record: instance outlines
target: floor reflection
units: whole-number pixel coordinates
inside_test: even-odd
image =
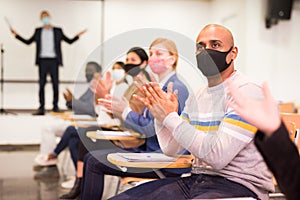
[[[14,178],[8,179],[2,179],[1,181],[0,192],[0,199],[3,200],[18,200],[22,199],[27,200],[53,200],[58,199],[60,189],[60,185],[59,180],[55,181],[56,180],[33,180],[33,178],[20,178],[22,179]]]
[[[38,147],[34,148],[30,147],[30,149],[23,147],[18,146],[18,148],[4,147],[0,147],[0,158],[1,162],[0,167],[0,200],[56,200],[62,194],[63,194],[69,191],[61,188],[60,185],[64,178],[62,175],[58,176],[46,177],[36,179],[35,174],[40,172],[33,171],[33,162],[34,158],[38,153]],[[56,173],[61,174],[57,167],[50,169],[49,173]]]

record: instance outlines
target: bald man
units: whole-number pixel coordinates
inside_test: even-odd
[[[208,80],[208,86],[199,90],[187,100],[185,108],[180,117],[176,111],[177,100],[175,93],[164,94],[156,83],[145,85],[144,93],[146,97],[135,97],[145,104],[155,118],[155,125],[159,143],[164,153],[168,155],[176,155],[184,148],[190,151],[195,157],[191,176],[183,178],[168,178],[144,184],[120,194],[111,199],[144,199],[210,199],[244,197],[251,197],[255,199],[268,199],[268,191],[274,191],[272,177],[262,157],[255,147],[253,140],[256,128],[243,119],[227,106],[226,100],[230,100],[224,90],[224,82],[230,79],[237,85],[242,93],[258,99],[262,97],[261,88],[248,80],[239,72],[234,69],[234,62],[238,53],[238,49],[234,44],[233,36],[228,29],[220,25],[211,24],[204,27],[199,34],[196,41],[196,56],[198,68]]]

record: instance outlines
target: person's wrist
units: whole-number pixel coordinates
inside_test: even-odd
[[[126,119],[128,114],[132,111],[130,107],[128,105],[127,108],[126,106],[124,110],[123,108],[123,112],[121,113],[121,117],[125,122]]]
[[[278,119],[273,122],[271,126],[267,127],[266,130],[263,131],[267,137],[269,137],[280,127],[281,123],[281,121],[279,117],[278,118]]]

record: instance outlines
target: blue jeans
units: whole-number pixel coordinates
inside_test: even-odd
[[[69,126],[65,131],[60,141],[57,145],[54,151],[55,154],[58,155],[67,147],[69,147],[70,152],[72,160],[76,170],[77,170],[78,146],[80,139],[78,135],[77,129],[73,126]]]
[[[194,174],[189,177],[180,178],[180,177],[160,179],[160,180],[149,182],[138,186],[128,190],[114,197],[110,198],[112,200],[135,200],[139,199],[148,200],[153,200],[151,199],[159,200],[174,199],[178,200],[189,199],[209,199],[222,198],[245,197],[249,197],[258,198],[256,194],[243,185],[237,183],[220,176],[216,176],[201,174],[198,175]]]

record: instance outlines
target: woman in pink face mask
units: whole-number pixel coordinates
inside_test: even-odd
[[[173,84],[173,91],[178,90],[178,112],[181,113],[181,111],[185,105],[185,102],[189,95],[189,92],[187,88],[184,84],[178,77],[176,73],[176,69],[178,61],[178,53],[176,45],[172,40],[165,38],[156,38],[151,44],[149,48],[149,57],[148,64],[153,72],[157,75],[159,84],[166,93],[168,84],[171,83]]]
[[[150,55],[148,63],[153,73],[157,74],[158,78],[158,80],[162,85],[173,75],[175,75],[175,70],[177,65],[178,59],[178,53],[177,48],[174,42],[168,39],[164,38],[158,38],[152,42],[150,46]]]

